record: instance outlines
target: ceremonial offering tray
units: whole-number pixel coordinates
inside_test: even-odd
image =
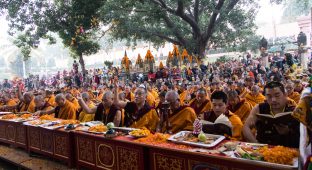
[[[206,139],[206,141],[204,142],[200,141],[196,135],[192,135],[194,134],[190,131],[182,131],[172,136],[168,139],[168,140],[176,143],[190,145],[200,147],[210,148],[214,147],[219,144],[219,143],[225,139],[225,137],[220,135],[206,134],[205,133]]]

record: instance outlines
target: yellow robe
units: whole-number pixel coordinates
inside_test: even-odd
[[[71,100],[68,101],[73,104],[73,105],[76,109],[76,110],[80,109],[80,106],[77,99],[75,98],[74,98]]]
[[[135,97],[133,93],[131,91],[130,94],[126,95],[126,99],[130,101],[134,101]],[[130,95],[130,96],[129,97],[129,95]]]
[[[21,112],[26,112],[26,111],[31,113],[35,113],[35,105],[34,100],[32,100],[27,108],[27,105],[24,103],[23,103],[21,108],[20,111]]]
[[[4,105],[11,106],[15,106],[17,104],[13,99],[9,99],[9,101]],[[14,109],[10,109],[12,110],[6,110],[9,111],[13,112],[17,111]]]
[[[260,93],[256,96],[252,96],[249,92],[245,97],[246,101],[250,103],[253,107],[260,103],[263,103],[265,100],[265,96]]]
[[[248,93],[248,92],[247,88],[244,88],[243,90],[239,95],[240,98],[245,98],[245,97]]]
[[[234,110],[231,109],[233,108],[230,109],[232,113],[233,113],[238,116],[241,120],[243,124],[244,124],[251,111],[253,107],[250,103],[245,101],[246,100],[242,100],[240,104],[241,105],[238,109]]]
[[[180,104],[183,105],[188,104],[193,100],[191,99],[187,100],[188,95],[191,95],[191,92],[187,90],[183,91],[180,95]]]
[[[154,107],[155,107],[155,103],[156,105],[155,100],[155,99],[151,92],[147,92],[147,95],[146,100],[149,105],[149,106]]]
[[[154,131],[155,132],[160,119],[159,118],[155,109],[152,109],[148,112],[137,121],[133,123],[132,124],[130,127],[135,128],[146,128],[150,130],[150,131]]]
[[[307,96],[299,100],[299,102],[297,106],[294,111],[293,110],[292,116],[307,127],[310,130],[312,130],[311,122],[308,122],[307,119],[308,109],[312,110],[311,105],[310,107],[309,99],[307,99],[312,97],[311,93],[310,96]]]
[[[17,104],[13,99],[9,99],[9,101],[5,104],[8,106],[15,106]]]
[[[243,139],[242,134],[242,132],[243,124],[241,120],[238,116],[231,112],[228,114],[230,115],[229,120],[231,122],[232,126],[232,135],[231,139],[234,140],[242,141],[241,140]]]
[[[170,125],[171,125],[171,129],[169,129],[172,133],[176,133],[180,131],[187,130],[191,131],[192,129],[193,131],[193,124],[196,118],[196,114],[194,110],[190,107],[184,107],[183,109],[176,113],[170,116],[169,116],[168,120]],[[167,131],[166,126],[166,122],[163,123],[162,132],[166,132]],[[181,107],[183,107],[182,105]]]
[[[104,92],[103,92],[99,93],[100,94],[96,97],[96,101],[101,102],[104,95]]]
[[[79,121],[82,122],[86,122],[93,121],[94,119],[95,113],[89,114],[84,111],[86,110],[82,110],[79,115]],[[95,107],[94,103],[93,102],[89,102],[88,105],[89,108],[91,109]]]
[[[59,112],[57,118],[64,119],[71,119],[75,120],[76,118],[76,113],[77,109],[76,108],[71,102],[67,101],[66,101],[64,106],[60,107]]]
[[[48,102],[49,105],[54,107],[57,106],[57,105],[55,101],[55,96],[54,95],[50,95],[52,96],[50,97],[45,98],[45,101]]]
[[[291,93],[288,97],[293,100],[297,103],[299,103],[300,97],[301,97],[299,93],[298,92],[295,92]]]

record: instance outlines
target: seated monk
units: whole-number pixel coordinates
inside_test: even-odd
[[[44,97],[41,95],[37,95],[39,96],[36,96],[34,100],[35,105],[35,109],[36,113],[38,111],[48,111],[53,109],[54,107],[49,104],[49,102],[45,101]]]
[[[3,105],[6,106],[14,106],[18,104],[11,98],[9,94],[3,94],[2,99]],[[13,111],[13,113],[15,109],[10,110],[6,109],[6,111]]]
[[[52,91],[50,90],[46,90],[45,93],[45,101],[49,103],[49,105],[55,107],[56,105],[55,101],[55,97]]]
[[[79,110],[79,114],[78,119],[80,122],[87,122],[92,121],[94,120],[95,112],[96,111],[89,113],[87,113],[86,108],[85,110],[82,106]],[[79,100],[78,99],[79,104],[81,105],[80,103],[83,102],[84,102],[84,103],[88,108],[89,109],[96,108],[94,104],[89,97],[89,94],[86,92],[85,92],[81,94],[81,101],[79,103]]]
[[[284,88],[283,84],[276,82],[269,82],[264,88],[266,98],[266,102],[256,105],[252,110],[245,123],[243,131],[245,139],[249,142],[256,143],[262,143],[272,145],[282,145],[282,146],[298,148],[299,146],[299,137],[300,135],[299,122],[289,114],[283,115],[285,116],[279,119],[266,118],[266,115],[270,115],[275,116],[282,113],[284,114],[288,112],[290,113],[296,108],[296,103],[288,98]],[[252,132],[252,128],[256,128],[256,136]]]
[[[131,91],[131,90],[130,86],[125,86],[125,98],[129,101],[134,101],[134,95]]]
[[[25,92],[23,96],[22,96],[19,91],[19,98],[20,102],[18,104],[10,106],[6,105],[5,105],[1,107],[0,106],[0,110],[7,110],[5,111],[12,110],[16,110],[18,112],[26,112],[33,113],[35,112],[35,108],[34,97],[32,93],[30,92]]]
[[[220,135],[222,135],[226,134],[232,138],[230,139],[238,140],[242,140],[242,132],[243,124],[238,116],[231,112],[231,111],[227,110],[228,98],[226,94],[222,91],[216,91],[211,95],[212,107],[212,111],[204,113],[204,121],[206,121],[214,123],[213,125],[209,124],[203,124],[203,132],[208,133],[212,133]]]
[[[154,132],[159,121],[159,118],[156,112],[156,110],[151,107],[146,101],[147,96],[147,92],[145,88],[140,86],[141,87],[136,88],[134,95],[135,95],[135,99],[134,102],[124,102],[119,100],[118,97],[117,81],[115,80],[114,104],[114,105],[121,109],[124,109],[124,122],[123,126],[135,128],[146,128]]]
[[[265,96],[260,93],[260,87],[256,85],[253,85],[251,88],[251,92],[247,93],[247,95],[245,97],[246,101],[250,103],[253,107],[260,103],[263,103],[265,99]]]
[[[87,106],[87,105],[84,100],[83,100],[80,98],[78,99],[79,103],[84,110],[85,110],[86,114],[94,114],[95,112],[94,119],[96,121],[100,121],[106,124],[110,122],[113,122],[116,127],[120,126],[121,122],[121,117],[122,117],[120,109],[119,109],[114,105],[113,104],[113,95],[111,91],[106,91],[103,95],[102,102],[96,107],[91,108]]]
[[[128,102],[130,101],[126,99],[125,94],[126,93],[122,92],[118,94],[118,97],[121,101]]]
[[[252,109],[253,108],[251,104],[244,99],[241,99],[238,94],[237,91],[233,90],[232,90],[228,92],[229,105],[228,107],[229,111],[230,111],[239,117],[243,123],[244,123],[248,116],[249,116],[250,112]]]
[[[208,100],[207,92],[204,88],[200,88],[196,93],[196,97],[195,99],[191,101],[189,105],[193,108],[198,118],[199,117],[203,117],[204,112],[207,112],[211,110],[211,103],[209,99]]]
[[[181,91],[182,91],[180,95],[179,94],[180,100],[180,104],[183,105],[189,104],[189,103],[191,100],[191,92],[192,94],[191,90],[191,86],[187,86],[187,89],[183,90],[181,87]]]
[[[67,101],[68,101],[73,104],[73,105],[78,111],[80,108],[80,106],[77,99],[74,97],[73,96],[71,93],[67,93],[66,96]]]
[[[287,94],[288,97],[293,100],[297,103],[298,103],[300,99],[300,95],[299,93],[294,91],[294,84],[291,82],[287,82],[286,86],[285,87]]]
[[[166,100],[169,104],[170,108],[170,113],[168,113],[168,120],[165,120],[165,115],[161,114],[161,120],[158,126],[158,130],[164,133],[166,132],[169,133],[176,133],[180,131],[187,130],[193,130],[193,125],[194,121],[196,118],[196,114],[194,110],[190,107],[185,105],[181,106],[180,102],[179,95],[177,92],[172,90],[172,91],[167,92],[166,96]],[[168,121],[169,127],[167,127],[167,125],[166,121]]]
[[[76,118],[77,109],[76,108],[72,103],[67,100],[66,100],[65,96],[61,93],[61,94],[56,95],[55,100],[57,104],[57,107],[53,109],[46,111],[40,111],[37,113],[41,115],[44,114],[50,114],[55,113],[55,118],[65,119],[69,120],[70,119],[75,120]]]
[[[240,82],[238,82],[237,85],[237,90],[236,88],[237,92],[238,90],[239,96],[241,99],[245,98],[245,97],[249,92],[248,88],[246,87],[245,87],[244,83]]]

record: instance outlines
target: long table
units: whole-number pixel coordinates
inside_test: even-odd
[[[242,159],[228,158],[230,157],[209,154],[192,152],[187,149],[170,147],[170,146],[144,144],[132,141],[133,139],[126,137],[117,137],[112,139],[108,138],[104,138],[104,136],[81,132],[74,132],[76,147],[76,164],[78,168],[83,167],[94,169],[106,169],[129,170],[140,169],[161,170],[188,170],[208,168],[210,170],[265,170],[284,170],[297,169],[281,165],[266,163],[268,162],[253,161]]]
[[[180,145],[173,144],[167,145],[163,144],[155,145],[136,142],[135,139],[125,136],[120,136],[113,138],[107,138],[102,135],[93,134],[79,131],[66,131],[62,128],[53,130],[32,126],[26,126],[19,122],[4,121],[0,119],[0,142],[23,148],[27,151],[45,155],[53,159],[64,161],[70,168],[75,166],[79,169],[83,167],[89,169],[101,169],[105,170],[109,169],[124,170],[141,170],[145,169],[154,170],[166,170],[170,169],[175,170],[200,170],[206,168],[210,170],[292,170],[297,169],[286,166],[257,161],[252,161],[244,159],[230,158],[225,156],[194,152],[189,150],[189,148],[175,147]]]

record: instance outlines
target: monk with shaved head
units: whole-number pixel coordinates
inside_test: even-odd
[[[46,111],[39,111],[39,114],[50,114],[55,113],[55,118],[66,119],[71,119],[75,120],[76,118],[76,116],[77,110],[75,106],[67,100],[63,94],[57,94],[55,98],[55,102],[57,103],[57,107],[53,109]]]

